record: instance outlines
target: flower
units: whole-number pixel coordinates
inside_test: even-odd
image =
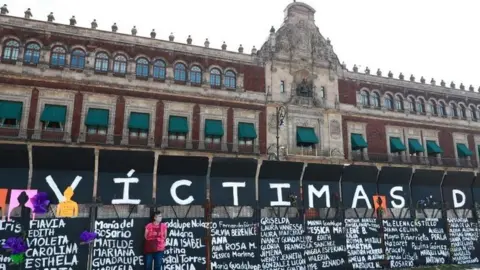
[[[48,197],[47,193],[43,192],[38,192],[35,196],[30,199],[33,206],[33,209],[34,213],[39,214],[44,214],[48,212],[48,209],[50,202],[48,199]]]
[[[11,263],[17,265],[21,264],[25,260],[25,256],[24,253],[20,253],[18,254],[14,254],[10,255]]]
[[[98,236],[98,234],[94,232],[84,231],[80,234],[81,243],[86,244],[93,242]]]
[[[9,251],[14,255],[20,254],[26,252],[28,248],[28,247],[24,239],[20,237],[11,237],[7,239],[3,246],[3,248],[8,250]]]

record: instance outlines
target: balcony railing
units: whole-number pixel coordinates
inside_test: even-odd
[[[417,165],[436,166],[454,167],[469,168],[477,168],[478,164],[477,160],[473,159],[459,158],[446,158],[442,157],[438,158],[437,157],[407,156],[389,154],[369,153],[367,157],[360,153],[356,152],[352,154],[352,161],[359,161],[377,163],[405,164]]]

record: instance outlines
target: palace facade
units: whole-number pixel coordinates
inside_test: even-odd
[[[109,31],[98,30],[96,22],[92,22],[91,28],[78,27],[73,17],[68,24],[56,23],[52,13],[44,21],[33,19],[29,10],[24,17],[9,16],[5,6],[0,17],[0,132],[2,143],[26,143],[30,145],[64,145],[102,149],[154,149],[158,154],[179,155],[233,156],[324,163],[386,163],[421,167],[425,166],[460,167],[472,170],[478,167],[480,139],[480,97],[474,88],[416,78],[370,71],[349,70],[340,61],[329,40],[323,37],[314,20],[315,10],[306,4],[294,1],[285,10],[285,20],[279,29],[272,28],[268,38],[259,50],[239,48],[234,52],[224,43],[220,49],[211,48],[207,39],[204,46],[193,45],[190,37],[184,43],[171,36],[166,40],[157,39],[155,31],[148,37],[138,36],[135,28],[130,35],[117,33],[116,25]]]

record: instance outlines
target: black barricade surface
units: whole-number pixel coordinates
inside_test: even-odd
[[[414,267],[417,256],[417,252],[414,248],[416,247],[416,239],[419,237],[418,230],[415,225],[415,220],[411,218],[394,218],[390,219],[386,219],[382,220],[383,230],[383,234],[385,250],[384,249],[385,258],[388,262],[388,268],[409,268]]]
[[[480,236],[477,221],[473,218],[451,217],[447,218],[450,248],[451,262],[457,264],[479,264],[479,252],[480,248],[478,240]]]
[[[303,177],[303,186],[304,208],[336,208],[340,206],[339,183],[343,170],[343,166],[339,165],[309,164],[305,169]]]
[[[28,150],[26,145],[0,144],[0,189],[8,189],[6,197],[0,197],[0,204],[4,205],[9,204],[10,198],[10,189],[26,189],[28,184],[29,164]],[[6,216],[6,209],[2,209],[2,216]]]
[[[99,237],[94,241],[92,257],[92,270],[117,269],[139,270],[144,269],[144,262],[143,251],[145,227],[149,223],[149,218],[117,218],[115,219],[97,219],[94,223],[94,230],[98,233]]]
[[[382,248],[382,240],[379,233],[381,224],[374,213],[373,208],[373,195],[377,194],[376,186],[378,171],[376,167],[372,166],[365,166],[351,165],[344,168],[342,178],[342,197],[346,210],[345,226],[346,238],[346,243],[348,258],[348,263],[355,269],[373,269],[382,267],[381,263],[384,259]]]
[[[57,204],[63,200],[68,187],[72,187],[73,195],[70,200],[79,204],[92,202],[94,179],[95,153],[93,149],[85,148],[47,147],[42,147],[32,146],[33,166],[32,189],[38,189],[39,192],[47,192],[50,200],[53,204]]]
[[[99,155],[99,166],[97,192],[97,197],[103,204],[151,204],[153,201],[153,182],[154,152],[116,151],[100,150]]]
[[[300,198],[299,194],[300,190],[300,179],[303,168],[303,163],[291,162],[267,161],[263,161],[260,168],[258,189],[259,187],[259,201],[260,207],[279,207],[298,206],[297,201],[299,202]]]
[[[415,250],[418,257],[418,264],[423,265],[441,265],[449,262],[449,244],[445,228],[446,226],[446,220],[437,218],[428,218],[424,219],[416,219],[417,230],[414,250]]]
[[[410,182],[412,174],[412,168],[388,167],[382,167],[378,179],[378,194],[385,197],[386,211],[383,212],[383,218],[410,218],[410,208],[411,204],[410,197]]]
[[[27,233],[27,243],[29,248],[25,255],[24,269],[46,270],[55,269],[62,269],[83,270],[87,268],[88,258],[88,245],[80,245],[80,236],[83,231],[89,230],[90,224],[90,218],[61,219],[53,218],[51,219],[39,219],[31,220],[29,229]]]
[[[472,209],[474,206],[471,187],[474,183],[474,176],[473,172],[459,172],[451,171],[446,174],[444,178],[442,183],[443,201],[446,209]],[[460,211],[455,211],[455,213],[461,215]]]
[[[442,210],[441,189],[441,184],[443,179],[444,173],[443,171],[427,170],[416,169],[412,177],[411,188],[412,206],[415,210],[416,217],[420,218],[425,217],[434,218],[438,218],[442,217],[441,208]]]
[[[327,220],[323,219],[312,219],[306,221],[306,234],[305,239],[307,244],[304,252],[306,261],[307,269],[346,269],[346,258],[347,258],[344,223],[343,220],[339,220],[331,219]]]
[[[234,219],[220,218],[215,218],[212,223],[211,230],[211,261],[212,269],[260,269],[260,256],[259,258],[260,249],[258,242],[259,236],[258,223],[253,222],[253,218],[238,218]]]
[[[0,220],[0,243],[4,244],[6,240],[11,237],[16,237],[21,236],[22,228],[22,226],[18,223],[12,220],[13,221]],[[9,259],[10,254],[5,249],[1,248],[0,249],[0,270],[3,270],[10,269],[10,257]]]
[[[195,218],[185,218],[181,219],[164,219],[168,226],[167,247],[164,254],[164,270],[175,269],[206,269],[206,257],[205,232],[208,226],[203,219]]]
[[[295,218],[282,217],[278,218],[262,217],[260,223],[260,232],[261,236],[260,247],[260,257],[262,269],[284,269],[286,270],[305,269],[306,265],[305,255],[305,251],[307,244],[303,223],[301,219]]]
[[[211,203],[216,206],[222,205],[225,206],[255,206],[256,202],[255,197],[255,179],[258,165],[257,164],[257,160],[251,159],[218,158],[213,158],[210,173],[210,193]]]
[[[208,170],[208,164],[209,162],[207,157],[168,156],[158,156],[157,179],[156,202],[159,205],[166,205],[170,206],[175,205],[204,205],[206,198],[206,178]]]

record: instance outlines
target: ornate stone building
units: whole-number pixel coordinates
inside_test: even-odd
[[[78,147],[156,149],[160,154],[247,156],[316,162],[375,162],[430,166],[455,166],[476,168],[478,163],[480,98],[473,88],[432,81],[427,83],[424,78],[383,76],[380,70],[373,74],[367,69],[363,74],[355,67],[351,71],[341,64],[329,40],[323,37],[314,20],[315,10],[306,4],[295,1],[286,8],[284,22],[278,30],[272,27],[269,37],[258,52],[254,47],[248,54],[241,45],[236,52],[228,51],[225,42],[220,49],[210,48],[208,39],[203,46],[194,46],[190,37],[184,43],[178,42],[172,34],[168,41],[157,39],[153,30],[150,37],[139,37],[134,27],[131,35],[117,33],[118,27],[112,24],[112,31],[99,31],[94,20],[90,28],[77,27],[73,17],[68,25],[55,23],[53,13],[45,21],[33,20],[30,11],[26,11],[24,18],[9,16],[4,7],[0,19],[1,56],[0,71],[0,133],[4,140],[42,144],[70,144]]]

